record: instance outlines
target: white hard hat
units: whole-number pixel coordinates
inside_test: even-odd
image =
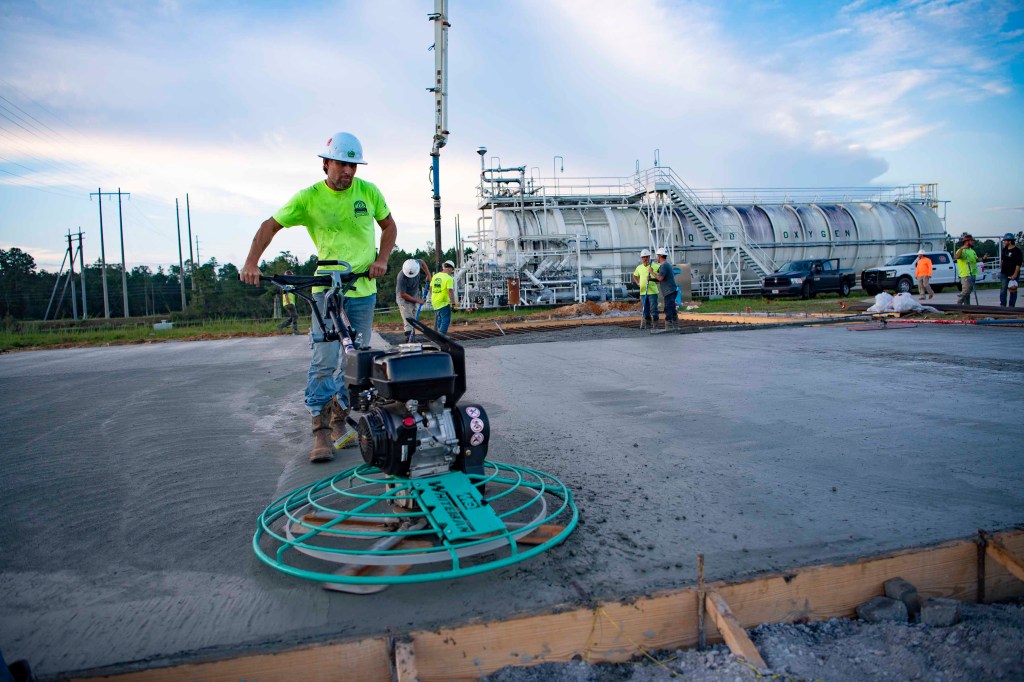
[[[407,259],[402,266],[403,273],[409,278],[414,278],[418,276],[420,272],[420,264],[418,260],[414,259]]]
[[[656,250],[656,255],[661,256],[666,256],[666,258],[669,254],[668,249],[664,247],[660,248]]]
[[[318,156],[321,158],[356,164],[364,164],[368,163],[363,159],[363,153],[361,144],[355,136],[346,132],[338,132],[327,141],[323,150]]]
[[[924,249],[920,249],[917,253],[917,255],[925,255],[926,253]]]
[[[640,253],[641,258],[645,257],[649,257],[651,256],[651,252],[647,249],[643,249]]]
[[[450,260],[446,260],[443,264],[444,267],[450,267],[454,269],[456,267],[454,262]]]

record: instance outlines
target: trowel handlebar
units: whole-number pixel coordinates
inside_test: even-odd
[[[260,276],[261,281],[271,282],[279,286],[291,286],[297,288],[307,288],[315,286],[325,286],[330,287],[333,283],[333,279],[332,275],[326,275],[302,276],[277,274],[272,276]],[[368,276],[369,272],[356,273],[352,273],[350,269],[348,272],[340,271],[340,278],[342,282],[346,284],[354,281],[359,278]]]

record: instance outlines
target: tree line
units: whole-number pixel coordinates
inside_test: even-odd
[[[269,318],[274,314],[277,289],[271,286],[257,287],[245,285],[238,278],[238,268],[232,263],[220,264],[214,257],[200,265],[185,261],[184,276],[186,307],[182,310],[181,291],[181,269],[176,265],[162,267],[136,266],[126,273],[129,312],[132,317],[149,316],[166,316],[170,319],[195,318]],[[39,270],[32,255],[16,247],[6,250],[0,248],[0,320],[7,322],[18,320],[42,320],[49,310],[48,319],[69,319],[73,317],[72,288],[63,274]],[[433,245],[428,242],[427,247],[410,253],[396,246],[389,258],[388,274],[377,281],[377,308],[388,308],[394,305],[396,277],[404,261],[410,258],[424,259],[433,273],[435,269]],[[85,308],[89,318],[104,318],[102,266],[98,261],[85,267]],[[303,262],[286,250],[271,260],[263,260],[260,266],[265,275],[280,274],[290,269],[295,275],[312,275],[316,268],[317,258],[312,255]],[[111,317],[124,317],[121,264],[108,263],[106,269],[108,300]],[[78,317],[82,317],[83,310],[80,271],[76,262],[74,282]],[[443,253],[443,259],[457,260],[454,246]]]

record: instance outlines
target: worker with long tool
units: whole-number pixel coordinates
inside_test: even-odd
[[[679,330],[679,322],[677,312],[676,298],[678,294],[678,286],[675,280],[675,269],[673,263],[668,259],[669,253],[667,248],[661,247],[655,252],[658,259],[658,268],[653,277],[658,281],[658,288],[663,300],[666,331],[673,329]]]
[[[403,266],[396,279],[396,301],[403,323],[406,337],[411,341],[414,329],[407,319],[418,319],[419,310],[425,302],[427,288],[420,283],[420,272],[425,273],[425,281],[430,282],[431,274],[424,260],[409,259],[404,262]]]
[[[957,300],[957,304],[962,305],[969,304],[971,292],[973,291],[975,278],[978,274],[977,255],[973,249],[974,239],[972,235],[965,233],[961,239],[961,246],[955,253],[957,271],[961,284],[961,292]]]
[[[642,308],[642,316],[641,329],[656,327],[659,318],[658,309],[658,286],[657,281],[653,276],[656,271],[651,262],[651,254],[648,249],[644,249],[640,252],[641,264],[636,267],[633,274],[633,283],[639,285]]]
[[[356,273],[367,272],[345,296],[344,309],[356,334],[357,345],[369,345],[376,299],[376,279],[386,273],[388,258],[396,242],[397,226],[382,194],[374,184],[355,177],[358,165],[366,164],[359,139],[349,133],[339,132],[330,138],[319,155],[326,178],[297,193],[257,230],[239,279],[248,284],[257,285],[260,277],[259,260],[277,232],[284,228],[300,225],[305,226],[317,249],[317,259],[347,261]],[[319,462],[333,460],[334,449],[354,443],[355,433],[346,424],[348,397],[343,381],[338,375],[342,344],[335,342],[314,342],[305,393],[305,405],[312,416],[313,446],[309,460]],[[324,287],[316,287],[313,297],[322,312],[325,308]],[[324,334],[314,314],[311,332],[315,340]],[[381,230],[379,250],[375,248],[375,221]],[[316,271],[322,274],[339,266],[323,266]]]
[[[1022,253],[1020,248],[1016,246],[1016,236],[1012,233],[1005,233],[1002,238],[1002,250],[1000,254],[1000,277],[1001,283],[999,299],[1001,306],[1015,307],[1017,299],[1018,288],[1022,264]]]

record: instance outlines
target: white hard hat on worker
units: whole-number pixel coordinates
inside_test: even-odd
[[[651,252],[647,249],[642,249],[640,253],[640,257],[643,258],[650,258],[651,256]]]
[[[659,256],[663,256],[667,257],[669,254],[668,249],[664,247],[660,247],[662,248],[657,249],[655,253]]]
[[[420,272],[420,264],[418,260],[413,259],[409,259],[404,262],[402,269],[405,276],[411,279],[417,277]]]
[[[361,144],[355,136],[346,132],[338,132],[328,139],[323,150],[319,155],[320,158],[355,164],[364,164],[368,163],[363,159],[363,152]]]

